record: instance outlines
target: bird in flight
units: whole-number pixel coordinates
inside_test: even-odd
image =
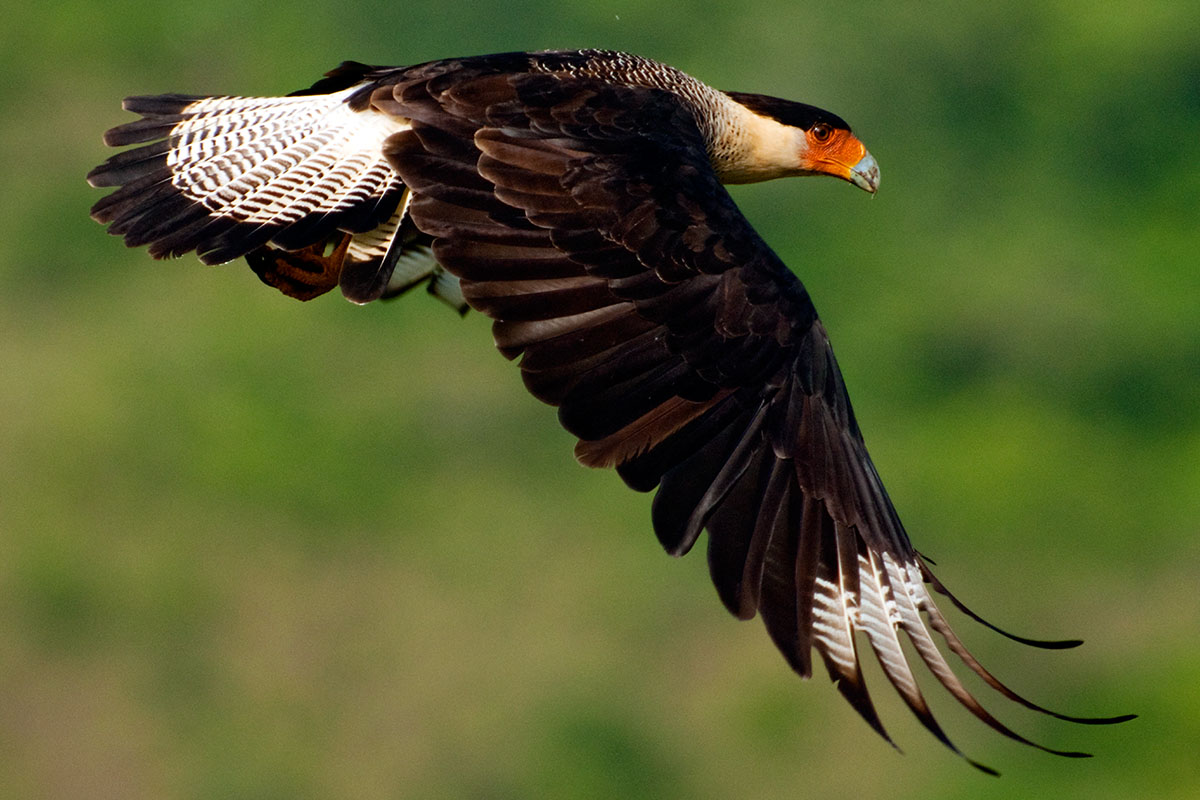
[[[123,107],[142,116],[104,134],[110,146],[133,145],[90,172],[92,186],[119,188],[93,205],[92,217],[158,259],[193,252],[208,265],[244,258],[262,281],[297,299],[308,300],[334,288],[357,304],[393,296],[420,285],[463,313],[470,307],[491,317],[497,349],[518,363],[528,391],[558,409],[559,421],[578,440],[574,456],[588,467],[613,467],[632,489],[655,494],[651,521],[662,546],[674,556],[687,553],[706,529],[710,573],[720,599],[739,619],[760,615],[771,638],[795,672],[810,678],[815,650],[838,689],[872,728],[891,743],[868,693],[861,668],[864,640],[891,684],[927,729],[961,756],[932,715],[900,641],[907,637],[918,660],[973,715],[1009,738],[1064,756],[1085,756],[1037,745],[1002,724],[980,705],[952,669],[932,635],[995,691],[1022,706],[1079,723],[1109,723],[1132,717],[1082,718],[1053,713],[1015,694],[973,658],[935,604],[931,589],[976,620],[1026,645],[1066,648],[1078,641],[1040,642],[1006,634],[972,613],[940,583],[910,541],[866,449],[827,335],[804,286],[749,225],[723,186],[788,176],[830,175],[874,194],[879,184],[878,164],[842,118],[812,106],[757,94],[719,91],[666,64],[619,52],[584,50],[496,54],[388,68],[345,62],[310,88],[285,97],[159,95],[127,98]]]

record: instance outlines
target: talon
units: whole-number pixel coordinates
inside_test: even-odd
[[[245,257],[250,267],[263,282],[288,296],[304,301],[315,298],[337,286],[350,240],[350,234],[340,234],[341,238],[336,247],[328,255],[324,254],[329,241],[319,242],[300,250],[290,251],[268,246],[247,253]]]

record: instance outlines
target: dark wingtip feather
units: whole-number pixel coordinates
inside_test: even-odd
[[[192,103],[205,99],[209,96],[203,95],[172,93],[155,95],[140,95],[128,96],[122,100],[122,109],[132,112],[150,116],[175,115]]]
[[[183,118],[175,116],[170,118],[155,118],[149,117],[117,126],[106,131],[103,135],[104,144],[111,147],[118,147],[133,144],[151,142],[167,137]]]
[[[1072,716],[1053,711],[1030,701],[1015,692],[989,672],[970,652],[956,635],[935,605],[931,603],[925,609],[930,626],[941,635],[951,650],[976,674],[995,690],[1014,702],[1032,710],[1066,721],[1082,724],[1109,724],[1127,721],[1135,715],[1124,715],[1100,718]],[[971,708],[973,713],[992,727],[1010,737],[1051,753],[1072,757],[1082,757],[1068,752],[1052,750],[1016,735],[997,722],[979,708]],[[933,576],[922,566],[922,575],[928,580]],[[942,684],[953,690],[950,684],[943,680]],[[960,696],[960,703],[965,699]]]
[[[936,591],[949,599],[955,607],[972,619],[982,625],[1009,639],[1028,646],[1044,649],[1068,649],[1080,646],[1084,642],[1078,639],[1058,640],[1041,640],[1025,637],[1011,633],[986,620],[968,607],[945,587],[926,567],[925,563],[935,563],[920,554],[922,572],[925,579]]]
[[[1000,777],[1000,772],[990,767],[968,757],[962,756],[971,766],[987,775],[995,777]]]
[[[292,92],[288,96],[300,96],[326,94],[343,90],[363,81],[368,73],[375,71],[378,67],[351,60],[345,60],[336,67],[326,72],[323,78],[317,81],[310,87]]]
[[[107,164],[103,164],[95,167],[87,173],[86,178],[88,184],[94,188],[103,188],[114,184],[105,183],[105,176],[107,173]]]
[[[86,177],[92,187],[106,187],[121,186],[144,177],[164,167],[169,144],[165,139],[154,144],[118,153],[90,171]]]
[[[1140,715],[1134,714],[1124,714],[1111,717],[1063,717],[1067,720],[1081,724],[1118,724],[1135,719]]]

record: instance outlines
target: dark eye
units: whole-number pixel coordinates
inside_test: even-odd
[[[814,140],[819,143],[823,143],[828,141],[832,135],[833,131],[832,127],[825,123],[817,123],[811,128],[810,132]]]

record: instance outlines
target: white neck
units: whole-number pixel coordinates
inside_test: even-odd
[[[721,119],[710,145],[710,157],[719,179],[726,184],[748,183],[801,174],[800,157],[806,146],[804,131],[757,113],[728,97],[720,113]]]

